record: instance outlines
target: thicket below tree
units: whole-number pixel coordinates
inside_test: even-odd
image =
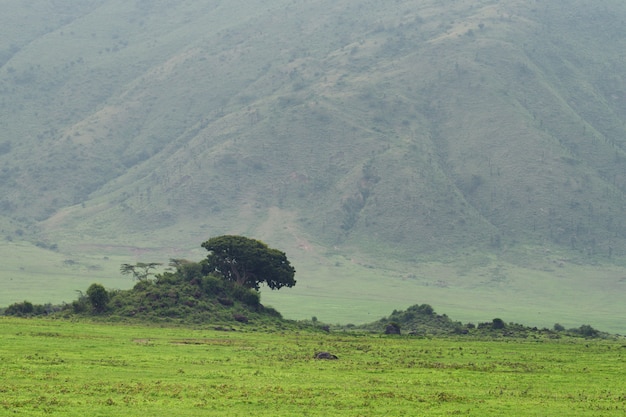
[[[82,314],[106,317],[128,318],[132,317],[152,321],[172,320],[190,323],[210,323],[247,322],[252,319],[275,318],[281,317],[277,310],[261,305],[259,292],[227,280],[215,273],[206,273],[206,263],[176,259],[171,262],[172,270],[155,275],[153,279],[139,280],[131,290],[110,290],[104,295],[99,284],[93,284],[87,292],[87,296],[83,296],[66,306],[61,314]]]

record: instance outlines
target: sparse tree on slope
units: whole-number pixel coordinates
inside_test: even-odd
[[[151,271],[163,264],[159,263],[138,263],[134,265],[128,264],[122,264],[120,268],[120,272],[125,275],[133,275],[134,278],[139,281],[146,281],[150,275],[154,275]]]

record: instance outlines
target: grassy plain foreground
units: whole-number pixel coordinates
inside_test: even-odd
[[[626,410],[625,351],[623,341],[559,339],[483,340],[457,338],[433,339],[286,331],[221,331],[206,329],[171,328],[5,318],[0,318],[0,415],[58,416],[206,416],[383,416],[514,415],[623,416]],[[313,353],[324,350],[340,356],[336,361],[314,360]]]

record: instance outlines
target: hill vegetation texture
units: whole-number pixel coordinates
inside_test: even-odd
[[[272,207],[295,213],[292,224],[328,244],[346,243],[391,248],[395,252],[437,251],[478,244],[497,246],[514,242],[550,242],[605,254],[622,254],[625,247],[624,194],[626,190],[626,90],[624,61],[626,7],[623,2],[557,1],[546,3],[516,1],[396,2],[393,8],[375,1],[269,2],[165,2],[90,0],[81,2],[11,2],[2,18],[3,35],[0,47],[2,213],[7,219],[45,231],[77,227],[98,239],[199,223],[226,229],[239,222],[253,229]]]
[[[228,280],[216,273],[207,272],[208,264],[176,260],[169,271],[150,277],[146,274],[129,290],[107,290],[100,284],[94,283],[84,292],[80,291],[77,300],[61,305],[41,305],[25,301],[12,304],[2,311],[4,315],[22,317],[45,316],[72,318],[88,317],[111,322],[132,320],[141,323],[170,323],[228,325],[254,322],[256,328],[261,328],[263,323],[277,325],[288,324],[277,311],[270,307],[264,307],[260,302],[260,294],[255,290]]]
[[[184,252],[207,236],[227,233],[253,235],[281,248],[302,250],[301,257],[324,258],[328,253],[359,254],[369,266],[395,259],[404,263],[429,256],[439,259],[475,249],[494,254],[516,247],[557,248],[595,259],[622,261],[626,253],[626,106],[626,3],[617,0],[491,1],[397,1],[391,5],[371,0],[271,1],[159,1],[83,0],[31,1],[7,0],[0,21],[0,229],[6,241],[35,241],[39,246],[72,254],[89,251],[106,255],[124,248],[176,248]]]

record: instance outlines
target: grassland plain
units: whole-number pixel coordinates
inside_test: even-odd
[[[208,329],[170,328],[98,323],[0,318],[0,415],[127,416],[192,416],[197,415],[228,416],[383,416],[513,415],[524,416],[622,416],[626,410],[626,385],[623,341],[562,339],[486,340],[456,338],[434,339],[288,331],[220,331]],[[337,361],[314,360],[315,351],[329,351],[339,356]]]

